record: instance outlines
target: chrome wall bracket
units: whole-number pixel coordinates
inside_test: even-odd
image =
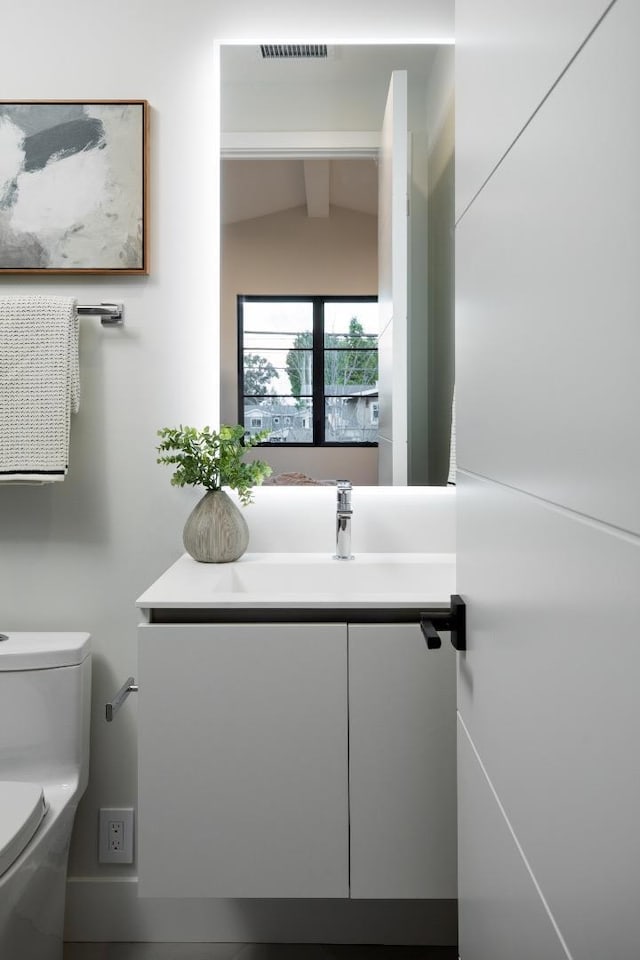
[[[84,315],[99,316],[101,320],[102,325],[107,326],[121,325],[124,321],[124,305],[120,303],[103,302],[99,305],[77,305],[77,311],[79,315]]]

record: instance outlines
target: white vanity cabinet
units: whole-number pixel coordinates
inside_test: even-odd
[[[450,556],[358,558],[337,575],[335,561],[312,556],[248,555],[236,564],[212,565],[181,558],[137,600],[146,620],[139,628],[139,760],[138,856],[139,894],[154,898],[420,900],[456,901],[455,653],[446,639],[439,650],[428,650],[419,625],[421,610],[443,611],[454,588],[455,569]],[[285,598],[277,590],[283,581],[289,592]]]
[[[455,659],[451,647],[429,652],[417,624],[276,623],[186,624],[142,624],[139,635],[139,887],[141,896],[167,897],[266,898],[445,899],[456,896],[455,751]]]
[[[142,624],[139,633],[139,800],[138,833],[140,895],[159,897],[269,898],[348,898],[347,626],[340,624],[232,624]]]

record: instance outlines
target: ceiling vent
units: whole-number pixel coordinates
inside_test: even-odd
[[[264,44],[260,46],[261,55],[263,59],[327,59],[329,56],[329,51],[327,45],[321,44]]]

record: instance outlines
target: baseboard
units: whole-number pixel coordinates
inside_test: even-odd
[[[144,941],[164,942],[315,943],[377,943],[381,944],[451,946],[457,942],[457,902],[453,900],[404,901],[147,899],[137,897],[137,878],[116,878],[70,877],[67,883],[65,940],[93,942]]]

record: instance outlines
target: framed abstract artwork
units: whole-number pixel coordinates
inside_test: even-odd
[[[0,274],[147,274],[149,258],[148,241],[148,101],[95,101],[0,101]]]

